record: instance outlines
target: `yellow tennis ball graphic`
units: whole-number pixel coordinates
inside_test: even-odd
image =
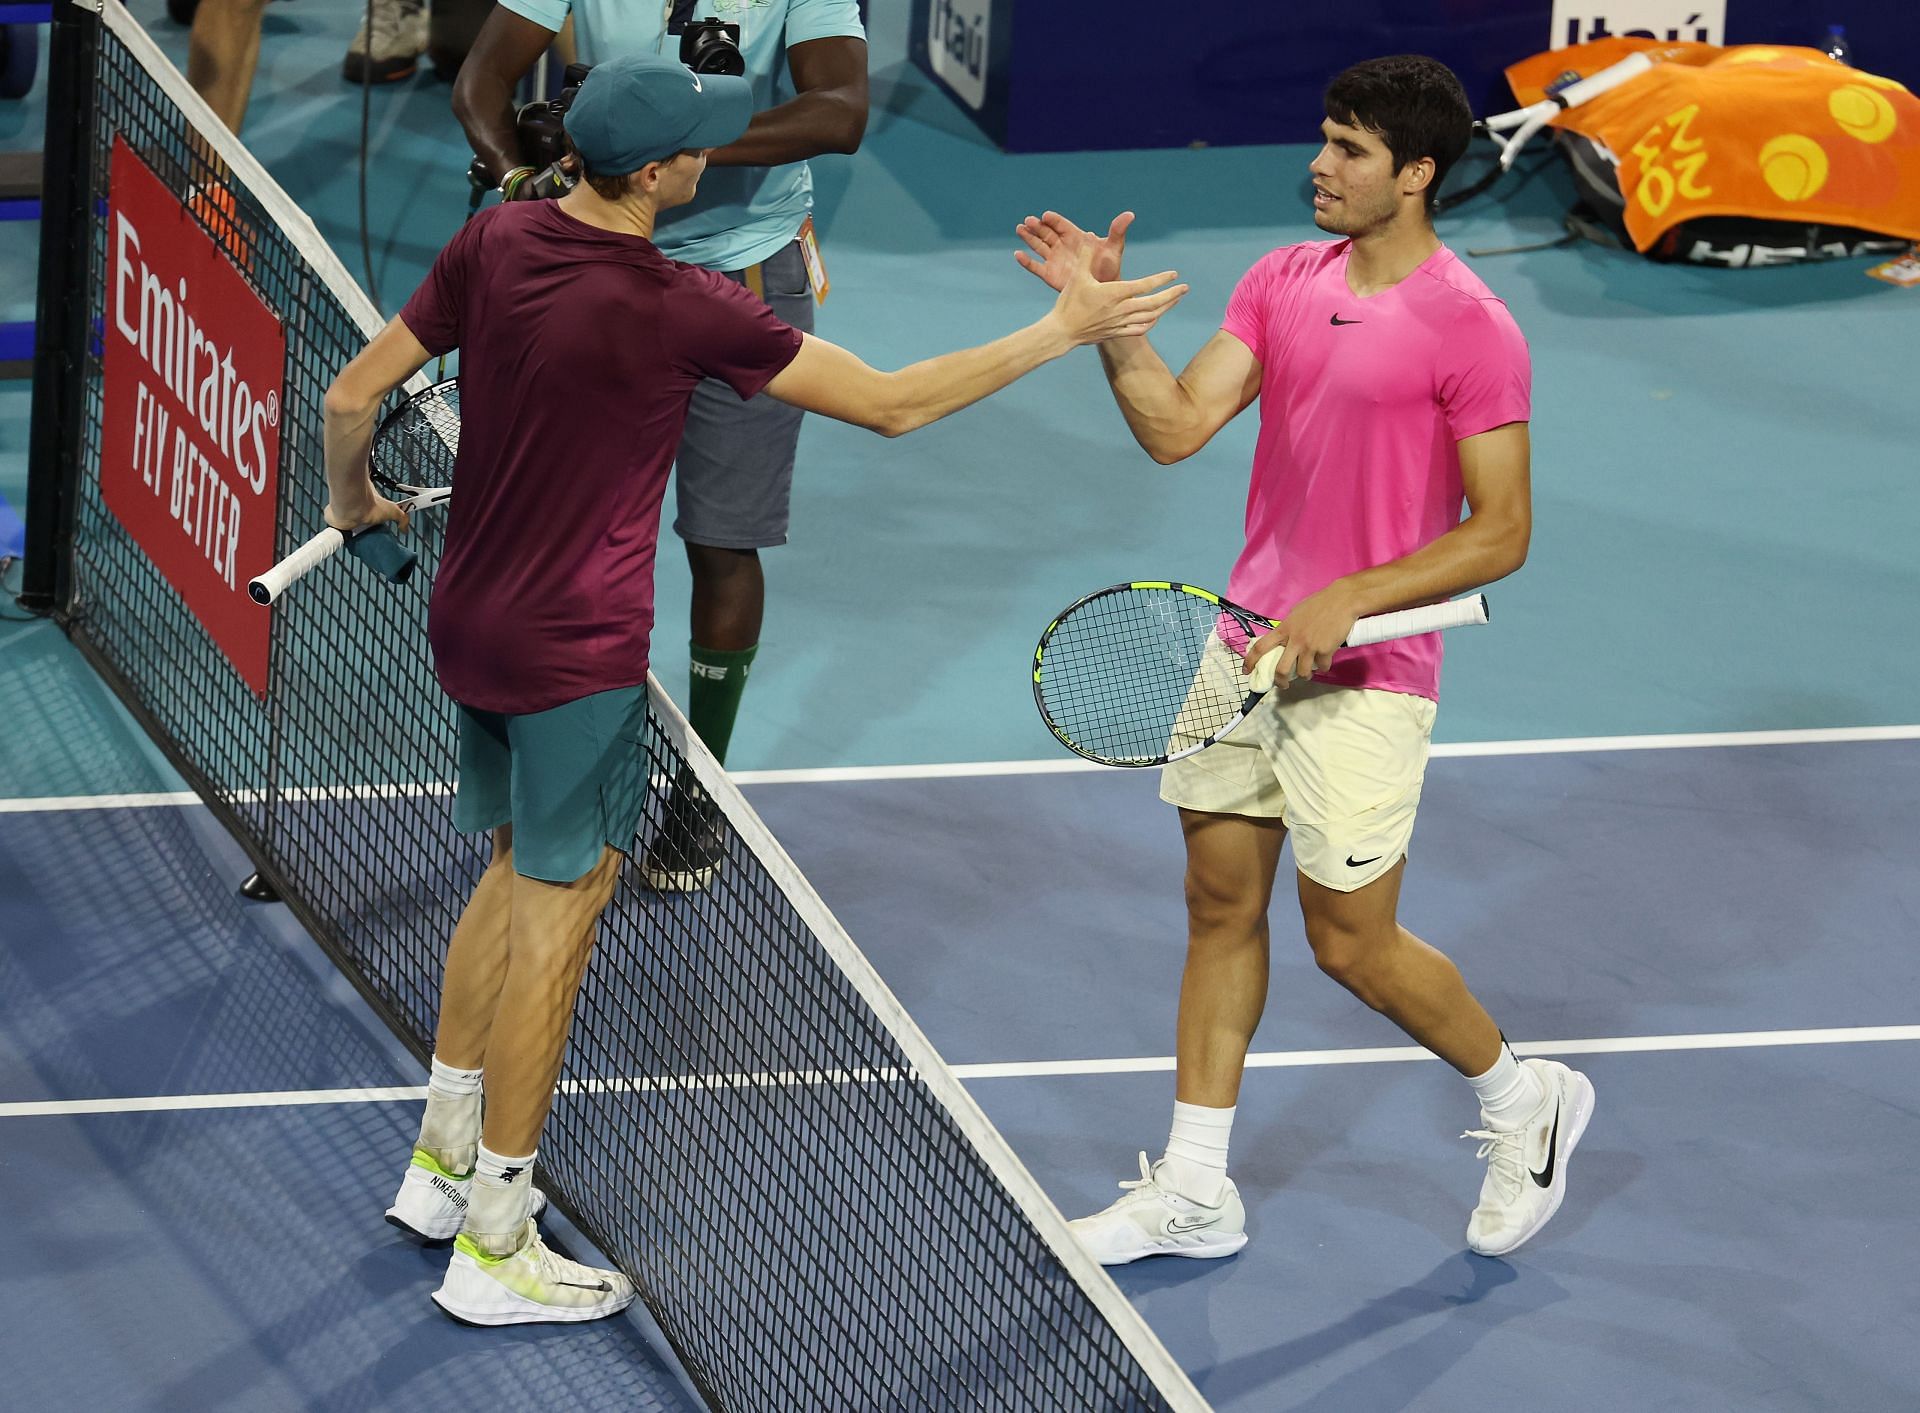
[[[1829,163],[1826,153],[1816,141],[1799,134],[1785,134],[1769,140],[1760,150],[1759,159],[1764,179],[1775,194],[1785,201],[1805,201],[1818,193],[1827,181]]]
[[[1871,88],[1856,84],[1849,84],[1833,91],[1829,97],[1829,112],[1844,132],[1864,143],[1881,143],[1892,135],[1897,125],[1897,116],[1891,103],[1880,93]]]

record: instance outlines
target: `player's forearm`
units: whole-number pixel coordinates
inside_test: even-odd
[[[452,106],[473,150],[496,182],[520,163],[515,128],[514,91],[516,83],[484,65],[471,62],[462,66],[454,87]]]
[[[1045,363],[1066,354],[1076,344],[1051,316],[986,345],[936,357],[883,376],[882,412],[869,426],[887,436],[900,435],[931,423],[1003,389]]]
[[[712,166],[776,166],[831,153],[855,153],[864,135],[868,109],[864,93],[856,95],[836,88],[803,93],[787,103],[756,113],[746,133],[732,144],[712,151],[707,159]]]
[[[1526,559],[1531,523],[1523,516],[1489,513],[1474,513],[1454,529],[1411,554],[1342,579],[1341,586],[1352,596],[1351,607],[1361,617],[1434,602],[1489,584],[1519,569]]]
[[[1170,464],[1193,454],[1204,442],[1198,410],[1176,376],[1144,337],[1109,340],[1098,345],[1101,361],[1115,400],[1137,442],[1157,463]]]
[[[324,397],[324,455],[331,507],[346,520],[360,520],[371,510],[375,494],[369,474],[368,459],[380,398],[369,400],[336,383]]]

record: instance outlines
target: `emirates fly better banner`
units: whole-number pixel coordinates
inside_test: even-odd
[[[267,694],[270,616],[251,601],[246,584],[274,562],[281,403],[286,357],[284,328],[211,237],[126,143],[116,136],[111,163],[108,222],[101,484],[104,500],[258,696]]]

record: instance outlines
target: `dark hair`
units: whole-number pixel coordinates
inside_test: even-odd
[[[1400,55],[1369,60],[1346,69],[1329,83],[1324,98],[1326,117],[1337,123],[1358,127],[1384,138],[1397,172],[1422,157],[1432,158],[1436,172],[1425,193],[1428,214],[1434,210],[1445,176],[1466,150],[1472,135],[1473,113],[1463,88],[1453,71],[1440,61],[1421,55]]]

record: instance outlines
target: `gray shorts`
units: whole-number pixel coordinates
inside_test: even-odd
[[[804,412],[763,394],[745,402],[725,383],[708,378],[695,389],[675,465],[677,516],[672,529],[686,542],[719,548],[748,549],[775,546],[786,543],[795,452]],[[802,332],[813,331],[815,302],[797,240],[762,262],[761,279],[766,301],[775,315]],[[744,284],[744,272],[726,272],[728,277]]]

